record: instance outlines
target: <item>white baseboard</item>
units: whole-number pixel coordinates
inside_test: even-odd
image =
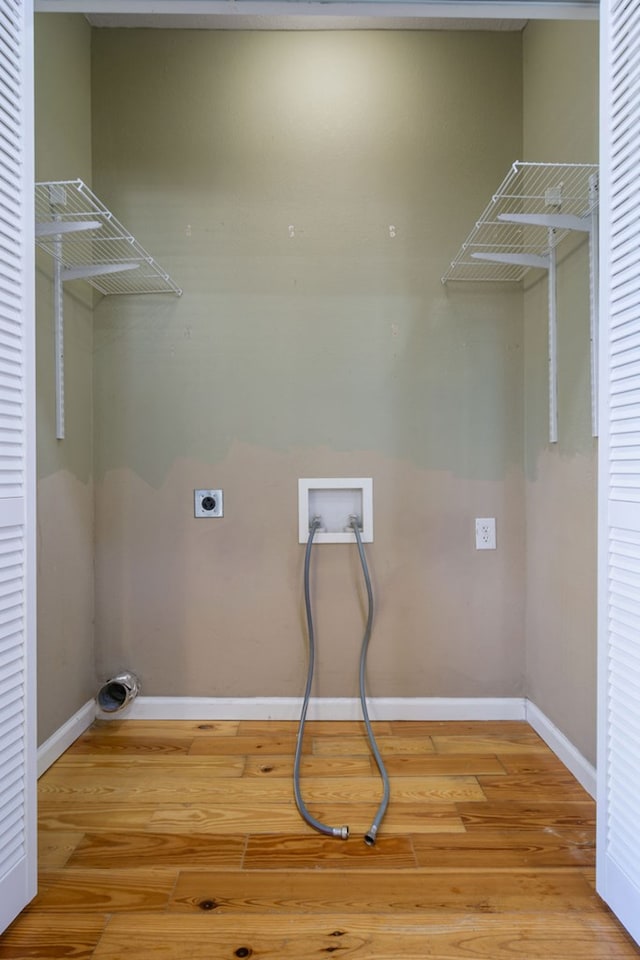
[[[526,720],[592,797],[596,798],[597,780],[596,769],[578,750],[541,710],[533,702],[526,700]]]
[[[535,704],[523,698],[368,698],[368,709],[371,720],[526,720],[554,752],[590,795],[596,796],[596,770],[567,738]],[[138,696],[124,711],[108,715],[97,710],[97,716],[106,719],[161,720],[295,720],[299,718],[302,703],[301,698],[238,698],[150,697]],[[91,725],[96,715],[96,703],[91,699],[38,749],[38,777]],[[361,702],[356,698],[311,698],[307,719],[346,720],[361,719]]]
[[[111,717],[120,719],[215,720],[296,720],[300,717],[302,698],[187,698],[138,696],[125,711]],[[521,698],[368,698],[368,709],[371,720],[525,720],[525,701]],[[311,698],[306,719],[345,720],[360,719],[362,715],[359,698]]]
[[[94,699],[88,701],[37,749],[37,774],[39,778],[93,722],[97,711]]]

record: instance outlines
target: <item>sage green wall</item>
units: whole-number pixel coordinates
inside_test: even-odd
[[[43,742],[95,693],[93,630],[93,582],[92,301],[86,285],[72,284],[66,287],[64,302],[65,326],[66,440],[56,441],[53,331],[52,272],[50,258],[38,252],[36,276],[37,369],[38,545],[38,741]],[[35,108],[36,180],[81,179],[91,183],[90,28],[83,16],[38,13],[35,19]]]
[[[589,293],[588,242],[583,238],[560,247],[558,283],[559,442],[548,444],[547,327],[546,277],[527,285],[524,298],[525,336],[525,447],[527,522],[526,633],[528,696],[591,762],[595,762],[596,722],[596,441],[592,439],[589,367]],[[529,161],[598,162],[598,26],[594,23],[530,22],[524,33],[524,155]]]
[[[524,524],[522,422],[522,297],[519,291],[444,288],[439,278],[490,194],[522,148],[521,34],[420,32],[273,33],[119,30],[95,30],[93,37],[93,145],[95,189],[185,289],[183,297],[104,298],[95,309],[95,359],[97,646],[101,675],[126,666],[139,672],[146,695],[283,696],[302,693],[306,660],[302,599],[303,548],[297,544],[297,478],[318,476],[373,476],[376,542],[368,549],[379,607],[368,672],[373,696],[512,696],[524,693]],[[363,625],[362,588],[355,549],[320,545],[316,553],[314,581],[319,649],[317,695],[353,696],[357,688],[357,660]],[[225,518],[193,520],[193,488],[224,487]],[[495,553],[474,551],[475,516],[497,516],[499,548]]]

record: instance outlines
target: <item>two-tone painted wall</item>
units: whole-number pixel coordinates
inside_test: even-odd
[[[557,690],[543,678],[555,666],[534,613],[545,574],[543,543],[535,532],[557,486],[537,486],[547,383],[537,370],[544,347],[534,314],[541,284],[522,290],[442,287],[439,276],[514,159],[555,159],[556,128],[541,107],[547,55],[564,29],[586,50],[596,49],[594,25],[531,24],[524,33],[444,32],[247,33],[158,30],[93,30],[91,57],[92,175],[95,190],[184,288],[184,297],[104,298],[94,308],[93,373],[79,357],[76,376],[92,378],[93,438],[78,430],[84,450],[93,450],[95,510],[95,650],[99,677],[126,666],[140,673],[145,694],[185,696],[296,696],[302,692],[306,664],[301,547],[297,542],[297,477],[373,476],[375,540],[368,551],[379,608],[369,663],[369,688],[373,696],[522,697],[528,690],[588,755],[594,734],[582,682]],[[354,696],[364,601],[355,548],[327,545],[316,549],[314,579],[319,654],[317,695]],[[573,457],[588,514],[590,461],[581,447],[589,401],[570,424],[564,411],[585,399],[561,397],[562,463]],[[587,66],[584,87],[568,71],[558,74],[556,94],[574,100],[587,147],[596,138]],[[580,572],[596,566],[586,534],[563,553],[566,610],[581,605],[582,577],[573,580],[571,549]],[[225,519],[194,520],[193,488],[224,487]],[[498,551],[474,551],[474,517],[497,517]],[[584,292],[578,279],[568,282],[569,312],[582,324]],[[46,568],[40,574],[55,614],[60,572]],[[37,17],[44,44],[58,15]],[[53,671],[59,642],[53,631],[46,639]],[[40,695],[50,726],[56,717],[46,689]],[[571,358],[579,384],[588,374]],[[592,657],[596,639],[589,635],[584,648]]]
[[[139,671],[147,694],[295,697],[304,687],[306,653],[302,609],[302,550],[297,537],[297,479],[306,476],[373,477],[375,540],[369,551],[379,608],[370,658],[369,687],[373,696],[497,696],[523,693],[524,508],[522,474],[522,293],[450,291],[439,277],[494,183],[520,149],[522,133],[521,38],[519,34],[426,33],[237,33],[97,30],[92,44],[94,184],[185,289],[182,299],[103,300],[96,309],[95,354],[97,643],[103,673],[125,665]],[[355,547],[318,546],[314,580],[319,655],[317,695],[353,696],[363,624],[363,594]],[[224,487],[225,518],[213,521],[193,519],[193,488]],[[492,554],[475,552],[473,517],[497,516],[501,549]]]
[[[558,444],[549,445],[547,431],[547,307],[546,278],[526,280],[524,297],[525,349],[525,396],[526,603],[526,669],[528,697],[554,722],[591,763],[595,764],[596,716],[596,510],[597,441],[592,437],[590,379],[589,272],[588,240],[579,236],[561,246],[558,261]],[[530,23],[524,33],[524,152],[527,159],[593,163],[598,161],[598,31],[596,23]]]
[[[42,743],[91,697],[95,689],[93,558],[94,554],[93,417],[93,299],[86,283],[67,284],[64,297],[66,400],[66,440],[56,441],[55,399],[54,318],[51,258],[38,252],[36,275],[37,373],[38,579],[38,739]],[[81,178],[90,184],[92,173],[91,134],[91,31],[84,18],[72,15],[36,16],[35,46],[36,70],[36,177],[37,181]]]

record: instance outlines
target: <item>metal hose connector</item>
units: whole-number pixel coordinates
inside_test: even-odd
[[[374,602],[372,586],[361,537],[360,530],[360,519],[355,515],[350,515],[349,520],[355,536],[367,593],[368,607],[367,620],[361,648],[359,679],[360,697],[364,721],[372,753],[376,762],[383,784],[383,796],[369,831],[364,836],[365,843],[369,846],[375,845],[378,830],[387,808],[390,796],[390,788],[388,775],[373,733],[368,713],[366,694],[365,675],[367,655],[372,629],[374,613]]]
[[[364,842],[369,846],[373,846],[375,843],[377,831],[377,827],[374,823],[367,834],[364,835]]]
[[[305,555],[304,572],[304,587],[305,605],[309,646],[309,659],[307,680],[297,737],[294,764],[294,792],[296,805],[303,819],[313,828],[323,834],[345,840],[349,838],[349,827],[345,825],[340,827],[332,827],[323,823],[312,816],[309,812],[302,797],[300,786],[300,769],[305,723],[312,686],[315,660],[315,642],[310,591],[310,565],[311,551],[315,534],[321,522],[319,517],[314,517],[310,526]]]

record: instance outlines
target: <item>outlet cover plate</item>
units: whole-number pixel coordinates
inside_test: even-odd
[[[197,518],[218,518],[223,517],[223,493],[222,489],[196,489],[194,492],[194,516]]]
[[[363,543],[373,543],[373,493],[372,478],[300,478],[298,482],[299,544],[307,543],[312,515],[321,515],[324,526],[316,532],[314,543],[340,543],[351,544],[355,543],[355,536],[348,526],[348,517],[351,511],[361,515],[361,538]]]
[[[476,518],[475,523],[476,545],[476,550],[496,550],[496,523],[495,518]]]

